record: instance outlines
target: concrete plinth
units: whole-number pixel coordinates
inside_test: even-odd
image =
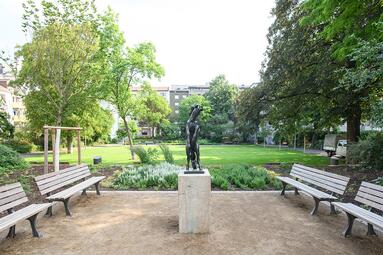
[[[204,174],[186,174],[182,171],[178,176],[178,192],[179,214],[179,233],[205,233],[209,232],[209,212],[211,193],[211,177],[208,170],[204,169]]]

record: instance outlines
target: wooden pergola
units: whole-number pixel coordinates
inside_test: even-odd
[[[52,149],[53,161],[54,171],[58,171],[59,169],[59,156],[60,140],[56,141],[56,133],[59,129],[59,131],[64,130],[72,130],[77,132],[77,136],[78,160],[77,164],[81,164],[81,146],[80,133],[82,129],[83,128],[77,127],[70,127],[50,126],[45,126],[43,127],[44,131],[44,174],[48,173],[48,156],[49,136],[49,132],[51,129],[52,133]]]

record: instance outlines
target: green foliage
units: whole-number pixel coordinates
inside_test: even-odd
[[[11,148],[19,153],[29,153],[33,151],[36,151],[37,147],[37,146],[32,143],[31,143],[28,141],[27,140],[14,138],[15,139],[10,139],[3,141],[3,144]]]
[[[253,189],[257,190],[274,189],[279,189],[281,186],[280,182],[275,178],[276,174],[262,167],[258,167],[243,165],[230,165],[232,166],[227,166],[221,169],[211,169],[210,172],[212,176],[212,187],[221,189],[225,190],[230,189],[242,189],[246,190]]]
[[[10,148],[4,145],[0,144],[0,175],[5,174],[13,170],[21,170],[27,168],[29,165],[25,160],[21,158],[17,152]]]
[[[158,158],[159,154],[158,150],[155,148],[151,148],[151,147],[146,150],[143,146],[135,146],[133,147],[133,151],[139,158],[141,163],[144,164],[151,164],[155,163],[156,159]]]
[[[153,89],[149,83],[144,83],[142,89],[138,95],[138,101],[140,105],[139,118],[142,121],[152,128],[152,134],[154,138],[154,132],[155,128],[159,126],[163,123],[168,123],[167,117],[171,113],[171,109],[169,105],[165,99],[157,92]]]
[[[211,117],[211,105],[209,101],[204,97],[199,95],[193,95],[188,97],[181,101],[179,108],[179,113],[178,122],[183,126],[185,126],[187,121],[189,118],[190,110],[192,106],[197,104],[202,106],[203,110],[200,114],[199,118],[202,123],[206,123]]]
[[[0,138],[12,138],[14,133],[14,126],[9,122],[7,113],[0,111]],[[0,106],[2,102],[0,97]]]
[[[181,169],[182,168],[168,163],[162,163],[157,165],[147,165],[138,167],[131,169],[127,168],[117,175],[113,182],[112,186],[117,189],[152,189],[159,190],[157,189],[173,190],[177,189],[178,183],[178,174]]]
[[[348,160],[355,163],[360,163],[363,167],[367,169],[374,170],[383,171],[383,138],[381,133],[372,134],[368,135],[366,139],[358,141],[358,143],[349,145],[347,149],[348,156]]]
[[[159,146],[164,156],[165,161],[170,164],[174,164],[174,159],[172,151],[170,150],[169,146],[168,146],[164,144],[160,144]]]

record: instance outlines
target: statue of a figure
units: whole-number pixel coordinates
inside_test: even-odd
[[[186,145],[187,165],[186,170],[189,170],[190,159],[191,160],[193,169],[195,172],[198,168],[201,172],[200,157],[199,145],[197,142],[198,138],[198,134],[200,129],[197,119],[200,113],[203,109],[202,106],[198,105],[193,105],[195,106],[192,106],[189,114],[189,118],[186,125],[186,130],[187,138]]]

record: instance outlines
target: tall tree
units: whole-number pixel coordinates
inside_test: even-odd
[[[101,47],[104,58],[104,77],[103,90],[105,99],[115,106],[122,121],[123,121],[126,132],[128,136],[132,158],[134,159],[133,144],[132,135],[129,126],[129,121],[131,117],[137,116],[137,104],[132,96],[131,89],[132,85],[140,85],[145,78],[161,78],[164,74],[164,70],[161,65],[157,63],[155,54],[156,50],[153,44],[148,42],[142,43],[134,47],[130,48],[125,47],[125,43],[122,32],[119,29],[117,16],[109,10],[102,19],[99,32],[100,34]]]
[[[366,68],[366,62],[376,62],[372,57],[381,55],[381,43],[383,39],[382,27],[383,13],[383,3],[379,0],[349,1],[323,1],[307,0],[303,2],[303,8],[308,14],[302,18],[301,23],[307,26],[318,26],[317,36],[322,38],[331,45],[331,55],[342,67],[339,73],[344,76],[340,78],[339,82],[334,84],[334,93],[342,95],[339,99],[338,104],[345,109],[343,116],[347,122],[347,135],[350,142],[357,141],[360,131],[360,126],[362,118],[368,113],[374,100],[382,94],[382,75],[377,75],[379,71],[374,64],[369,64],[370,68]],[[371,54],[376,46],[380,49],[373,54]],[[369,51],[368,55],[364,54],[366,50]]]
[[[143,83],[142,89],[139,93],[138,98],[141,109],[138,117],[142,121],[151,127],[152,133],[152,138],[156,137],[155,136],[156,130],[161,124],[166,124],[169,122],[167,118],[170,113],[171,113],[171,109],[167,101],[153,89],[149,83]]]

